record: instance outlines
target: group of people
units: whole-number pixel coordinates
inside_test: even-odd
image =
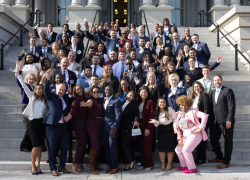
[[[190,35],[189,27],[185,29],[185,37],[181,40],[176,27],[170,24],[169,20],[165,18],[161,27],[157,22],[150,37],[145,36],[143,26],[138,26],[138,34],[134,23],[121,33],[119,25],[112,22],[109,28],[106,22],[104,26],[95,24],[90,33],[88,21],[85,19],[85,31],[81,30],[80,22],[75,24],[76,30],[70,31],[67,23],[70,19],[66,16],[66,22],[63,26],[63,33],[59,34],[53,32],[53,24],[48,23],[48,31],[35,27],[35,36],[30,32],[29,40],[30,46],[24,49],[18,57],[16,64],[16,69],[12,70],[16,75],[16,80],[21,90],[24,121],[27,130],[20,147],[21,151],[31,151],[31,171],[33,175],[42,174],[40,167],[41,154],[45,143],[48,154],[46,161],[48,162],[53,176],[58,176],[58,172],[69,173],[65,166],[68,148],[68,130],[71,125],[76,136],[77,144],[72,172],[79,175],[78,170],[85,172],[83,164],[87,145],[90,150],[89,169],[92,174],[97,175],[99,171],[103,171],[98,164],[98,155],[104,150],[109,167],[104,173],[115,174],[120,170],[119,161],[121,157],[126,165],[125,171],[133,170],[138,162],[134,155],[134,141],[138,142],[139,146],[141,166],[136,169],[152,170],[154,163],[152,152],[155,148],[156,138],[158,142],[159,155],[161,162],[161,169],[166,171],[172,169],[172,162],[177,153],[181,166],[177,170],[186,173],[198,173],[196,166],[205,163],[207,159],[206,154],[207,129],[210,128],[210,139],[216,158],[208,162],[222,162],[217,168],[228,168],[230,163],[233,144],[233,131],[235,119],[235,99],[233,91],[223,85],[223,79],[221,75],[210,76],[212,70],[222,63],[222,57],[218,57],[216,62],[210,66],[209,61],[211,55],[207,44],[199,41],[198,34]],[[85,57],[83,41],[85,37],[92,41]],[[225,152],[223,157],[219,141],[222,133],[225,139]],[[197,149],[197,157],[194,161],[192,152]],[[56,156],[59,156],[59,165],[56,167]],[[104,149],[101,148],[103,140]]]

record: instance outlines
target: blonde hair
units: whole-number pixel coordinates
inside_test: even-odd
[[[44,38],[47,37],[47,34],[45,30],[43,29],[39,29],[38,31],[38,35],[40,31],[43,31],[44,35]]]
[[[27,83],[29,79],[34,79],[36,82],[36,78],[37,79],[35,74],[33,73],[28,73],[30,74],[26,75],[25,80]]]
[[[154,72],[148,72],[145,86],[149,86],[149,80],[148,82],[149,75],[153,74],[152,75],[154,76],[155,80],[154,85],[153,83],[153,88],[157,85],[156,80],[156,76]]]
[[[138,29],[143,28],[144,30],[144,26],[142,25],[141,24],[138,28]]]
[[[99,87],[103,88],[104,82],[106,81],[107,77],[107,73],[106,72],[108,68],[111,68],[112,72],[113,75],[113,73],[112,66],[110,65],[106,65],[104,69],[103,76],[100,80],[99,83]]]
[[[170,75],[169,78],[169,82],[171,82],[171,79],[174,78],[178,81],[176,82],[179,82],[179,76],[176,74],[174,73]]]

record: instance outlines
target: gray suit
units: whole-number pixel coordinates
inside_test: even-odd
[[[143,83],[143,77],[140,71],[140,70],[133,68],[133,70],[131,75],[130,78],[128,74],[125,79],[129,82],[130,87],[131,91],[135,91],[136,85],[134,78],[137,77],[138,77],[138,78],[140,81],[139,87],[142,87]]]
[[[104,90],[104,89],[100,87],[98,87],[99,91],[99,95],[100,99],[102,94],[102,98],[105,97]],[[88,100],[89,99],[89,95],[88,94],[91,87],[86,88],[84,89],[85,91],[85,96]]]
[[[99,30],[98,33],[98,34],[100,38],[104,41],[104,44],[107,50],[108,50],[109,45],[112,40],[112,39],[108,37],[101,34]],[[114,50],[116,52],[120,51],[119,50],[119,47],[121,47],[119,40],[116,38],[115,37]]]
[[[155,38],[155,37],[159,37],[157,36],[159,35],[155,36],[156,32],[152,32],[150,35],[150,41],[152,44],[152,46]]]

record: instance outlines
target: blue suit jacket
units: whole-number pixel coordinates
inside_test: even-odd
[[[133,40],[133,44],[134,48],[139,48],[140,47],[139,43],[139,39],[141,36],[140,35],[136,35]],[[150,41],[150,38],[146,36],[144,36],[147,43],[147,41]]]
[[[199,64],[208,65],[209,60],[211,56],[210,50],[209,49],[206,43],[199,42],[197,48],[196,52],[196,56],[199,62]]]
[[[76,85],[81,85],[84,89],[89,87],[89,85],[85,77],[85,76],[82,77],[77,79]]]
[[[175,111],[176,112],[180,110],[178,105],[176,103],[176,99],[181,96],[183,95],[187,95],[186,89],[177,87],[177,90],[174,96],[171,91],[172,90],[167,90],[165,93],[165,97],[170,107],[172,107]]]
[[[58,96],[57,94],[51,92],[50,87],[50,80],[46,80],[44,86],[44,92],[47,102],[47,113],[45,117],[43,122],[44,124],[56,126],[60,120],[63,114],[64,117],[67,116],[70,109],[70,105],[68,96],[66,93],[63,97],[64,102],[65,102],[67,106],[63,111],[62,105],[62,101]],[[64,122],[64,128],[67,132],[68,128],[68,123]]]
[[[58,39],[60,42],[63,34],[64,33],[59,33],[61,34],[57,34],[55,42],[58,42]],[[69,40],[71,43],[71,37],[73,36],[69,33],[68,37],[69,35]]]
[[[104,119],[104,124],[103,126],[104,130],[108,132],[113,128],[119,129],[120,121],[121,123],[122,113],[122,102],[113,95],[108,104],[107,103],[106,111],[104,107],[104,111],[105,114]],[[105,100],[104,103],[105,105]]]
[[[142,58],[140,53],[138,52],[140,52],[140,48],[136,48],[136,59],[141,60],[139,61],[144,62]],[[154,61],[153,57],[152,56],[152,51],[149,49],[145,48],[144,51],[148,51],[150,54],[150,63],[153,63]]]
[[[45,53],[51,52],[50,48],[48,47],[46,48],[47,52]],[[42,46],[38,46],[38,47],[42,52]]]

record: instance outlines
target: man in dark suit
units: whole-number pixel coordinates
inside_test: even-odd
[[[209,160],[209,162],[220,162],[223,164],[221,164],[216,167],[222,169],[230,167],[229,166],[229,165],[231,158],[233,146],[233,135],[235,119],[235,114],[236,108],[235,97],[234,93],[231,89],[226,87],[222,85],[223,81],[222,77],[219,75],[215,75],[214,78],[214,84],[216,88],[216,90],[212,92],[211,100],[213,107],[212,109],[214,114],[215,122],[211,123],[210,130],[210,136],[211,144],[216,155],[216,158],[212,160]],[[224,152],[225,150],[224,157],[223,156],[219,140],[220,140],[221,134],[223,134],[225,140],[224,143]]]
[[[165,47],[170,47],[170,45],[171,41],[169,37],[164,34],[164,31],[162,26],[159,26],[158,29],[158,36],[154,38],[153,45],[154,47],[157,46],[156,41],[157,37],[160,37],[162,40],[162,45]]]
[[[98,86],[99,82],[99,79],[97,75],[96,74],[92,74],[94,75],[91,75],[90,79],[91,87],[94,86],[97,86],[99,90],[99,98],[103,98],[104,96],[104,89]],[[87,87],[85,90],[85,96],[88,100],[89,97],[88,95],[90,88],[90,87]]]
[[[43,54],[41,50],[37,47],[36,46],[36,37],[32,36],[31,36],[29,41],[30,45],[30,46],[23,49],[18,57],[18,60],[21,61],[24,56],[25,56],[29,53],[33,54],[34,58],[34,62],[36,63],[40,61],[40,57],[43,57]]]
[[[118,162],[118,161],[117,138],[119,130],[119,126],[121,121],[122,115],[122,104],[120,100],[116,98],[113,94],[113,88],[110,86],[106,86],[105,91],[106,99],[105,97],[104,104],[104,111],[105,115],[104,118],[103,133],[103,137],[105,149],[106,156],[109,164],[109,169],[106,170],[105,173],[114,174],[116,174],[120,169]]]
[[[198,60],[199,66],[200,67],[202,67],[204,65],[208,65],[209,60],[211,56],[210,50],[209,49],[206,43],[203,43],[199,41],[199,37],[198,34],[193,34],[191,38],[193,43],[193,46],[192,47],[196,49],[196,55]]]
[[[68,36],[70,41],[71,39],[71,37],[75,34],[73,32],[69,30],[69,25],[68,24],[64,24],[62,28],[63,28],[63,32],[57,35],[56,40],[56,42],[61,41],[62,37],[63,34],[64,33],[66,33]]]
[[[140,46],[140,42],[139,44],[140,38],[140,37],[144,37],[145,39],[145,43],[148,41],[150,41],[149,37],[148,37],[144,35],[144,31],[145,31],[143,26],[141,26],[143,25],[139,26],[138,31],[139,29],[139,34],[134,37],[133,44],[134,48],[139,48]]]
[[[145,37],[140,37],[139,39],[139,43],[140,47],[138,48],[136,48],[136,59],[141,60],[139,61],[143,62],[142,56],[141,56],[144,51],[148,51],[150,54],[150,63],[153,63],[154,61],[153,57],[152,56],[152,52],[151,50],[146,48],[145,45],[146,42]]]
[[[56,88],[59,84],[63,83],[64,80],[62,74],[58,73],[59,74],[56,74],[55,78],[55,82],[56,84],[55,85],[51,85],[50,88],[51,92],[56,93]]]
[[[41,41],[41,46],[38,46],[38,48],[42,51],[43,55],[44,58],[46,54],[46,53],[51,52],[49,47],[48,46],[47,47],[48,43],[47,39],[43,38]]]
[[[62,58],[60,64],[61,64],[61,68],[57,69],[53,71],[51,81],[54,86],[55,82],[55,78],[56,74],[61,73],[63,75],[64,79],[64,83],[67,84],[68,88],[71,84],[72,89],[75,85],[77,80],[76,74],[73,72],[69,70],[68,71],[69,61],[67,57],[63,57],[65,58]]]
[[[76,58],[75,62],[79,63],[83,57],[83,49],[80,49],[82,48],[78,46],[78,37],[76,36],[72,36],[71,39],[71,46],[68,46],[66,49],[67,54],[69,54],[70,51],[74,51],[76,54]]]
[[[170,46],[172,53],[173,56],[177,56],[179,52],[179,50],[183,48],[183,46],[187,43],[185,42],[180,40],[180,37],[178,33],[176,32],[174,33],[173,34],[173,42],[172,40]]]
[[[58,176],[57,167],[55,164],[56,160],[56,150],[58,143],[59,145],[60,155],[59,160],[58,171],[61,172],[66,173],[70,173],[69,171],[65,169],[66,160],[67,156],[68,144],[68,123],[63,118],[67,116],[70,109],[68,96],[65,92],[67,87],[63,84],[59,84],[56,88],[56,93],[52,93],[50,90],[51,71],[49,69],[46,73],[46,79],[44,87],[44,93],[46,98],[47,104],[47,113],[45,117],[43,122],[46,126],[46,130],[48,142],[48,147],[49,161],[50,169],[52,173],[52,176]]]
[[[86,36],[90,41],[91,39],[91,46],[93,46],[94,48],[95,44],[96,44],[100,42],[101,40],[101,38],[96,34],[91,34],[89,31],[89,26],[86,22],[85,25],[85,29],[86,27],[85,33],[86,31]],[[102,34],[104,33],[102,32],[101,32]]]
[[[48,23],[47,40],[48,39],[51,43],[55,42],[57,35],[57,33],[53,31],[53,24],[52,23]]]
[[[133,66],[133,59],[132,61],[131,57],[128,57],[126,61],[126,65],[128,70],[126,70],[123,74],[123,78],[125,78],[129,83],[131,91],[135,91],[136,85],[136,81],[137,83],[139,79],[139,87],[142,87],[143,83],[143,80],[142,73],[137,69]]]

